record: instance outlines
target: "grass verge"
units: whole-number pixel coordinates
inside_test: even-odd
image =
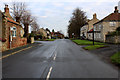
[[[74,42],[78,44],[79,45],[92,45],[93,43],[93,41],[85,40],[71,40]],[[98,42],[94,42],[95,45],[104,45],[105,43]]]
[[[36,40],[39,41],[54,41],[56,39],[38,39],[40,40]]]
[[[84,47],[84,49],[89,50],[94,50],[100,48],[107,47],[104,45],[92,45]]]
[[[120,65],[120,52],[119,52],[115,53],[115,54],[111,56],[111,59],[112,63],[119,65]]]

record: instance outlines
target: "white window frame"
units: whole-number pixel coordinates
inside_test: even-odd
[[[98,38],[101,38],[101,36],[99,32],[98,34]]]
[[[99,26],[99,30],[101,30],[101,25],[102,27],[101,23]]]
[[[110,26],[116,26],[116,22],[112,22],[114,21],[110,22],[109,21]]]
[[[12,32],[12,36],[15,37],[16,37],[17,28],[15,27],[11,27],[13,28]]]

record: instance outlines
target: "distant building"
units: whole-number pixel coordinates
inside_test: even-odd
[[[98,22],[94,24],[94,29],[95,33],[94,36],[96,37],[94,37],[96,41],[98,41],[105,42],[106,38],[106,35],[110,32],[114,32],[120,25],[120,12],[119,14],[118,10],[116,5],[114,12],[115,13],[112,13],[107,16]]]
[[[41,35],[43,39],[46,39],[47,37],[47,31],[43,28],[41,28],[36,32]]]
[[[59,32],[54,32],[54,37],[57,39],[63,39],[64,37],[64,35],[58,31]]]

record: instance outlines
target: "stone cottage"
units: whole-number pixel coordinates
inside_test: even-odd
[[[93,19],[89,20],[88,21],[81,29],[81,35],[83,38],[84,36],[86,40],[87,39],[92,40],[93,38],[92,34],[93,36],[92,32],[93,28],[93,24],[99,21],[97,18],[96,12],[94,15],[93,13]]]
[[[112,32],[116,30],[120,25],[120,12],[119,14],[118,10],[116,6],[115,9],[114,13],[112,13],[107,16],[98,22],[94,24],[95,35],[94,33],[94,36],[96,37],[94,37],[96,41],[98,41],[105,42],[106,36],[109,32]]]
[[[43,35],[42,36],[42,38],[45,39],[47,38],[47,32],[44,28],[40,28],[37,32],[37,34]]]
[[[87,34],[88,30],[88,23],[85,23],[83,27],[82,27],[80,32],[80,36],[85,39],[88,39],[88,32]]]
[[[18,47],[24,45],[28,44],[27,43],[27,39],[26,38],[22,38],[23,36],[23,31],[22,33],[23,28],[22,27],[18,22],[14,21],[9,12],[9,10],[8,5],[5,5],[4,12],[1,12],[0,10],[0,16],[2,17],[0,21],[0,26],[1,24],[0,28],[3,30],[1,30],[2,32],[2,36],[0,36],[0,44],[2,44],[1,50],[4,51],[9,49]]]
[[[96,13],[94,14],[93,15],[93,19],[91,19],[88,23],[88,38],[89,40],[93,40],[93,32],[92,34],[93,28],[93,24],[99,21],[99,19],[97,19],[97,17]]]

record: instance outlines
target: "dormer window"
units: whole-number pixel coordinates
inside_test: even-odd
[[[115,26],[116,24],[116,22],[110,22],[110,26]]]

